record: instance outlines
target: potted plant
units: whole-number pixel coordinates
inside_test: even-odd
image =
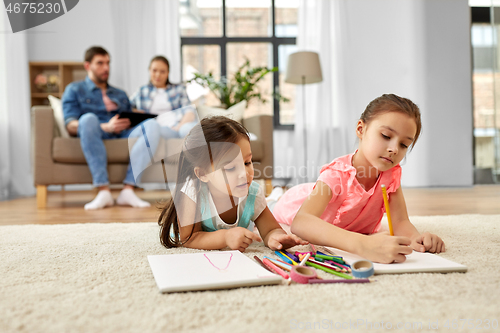
[[[220,107],[224,109],[228,109],[234,105],[246,100],[248,104],[252,100],[258,99],[262,104],[268,102],[262,95],[257,83],[265,77],[268,73],[278,71],[278,67],[269,68],[265,67],[251,67],[248,58],[245,63],[239,67],[230,80],[223,76],[220,80],[216,80],[211,71],[208,74],[194,73],[194,78],[187,81],[188,83],[195,82],[204,87],[208,87],[213,94],[220,100]],[[274,93],[274,98],[287,103],[289,99],[282,96],[278,93]]]

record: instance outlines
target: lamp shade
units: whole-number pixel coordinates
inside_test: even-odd
[[[293,84],[307,84],[321,82],[322,80],[322,75],[320,62],[318,53],[309,51],[299,51],[301,52],[296,52],[289,55],[286,75],[285,82]]]

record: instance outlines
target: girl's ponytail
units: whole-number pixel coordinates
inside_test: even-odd
[[[160,227],[160,241],[162,245],[168,248],[177,247],[178,241],[178,237],[175,236],[179,234],[178,225],[176,222],[177,218],[177,211],[176,211],[173,198],[171,198],[167,203],[163,209],[159,217],[158,223]],[[172,239],[170,236],[170,231],[173,225],[174,232],[174,238]]]
[[[181,192],[181,188],[180,184],[184,183],[188,179],[196,179],[194,172],[194,167],[190,165],[189,161],[185,158],[185,154],[181,151],[179,158],[178,169],[177,182],[171,198],[163,208],[158,219],[158,223],[160,227],[160,241],[163,246],[170,248],[182,246],[192,235],[194,228],[191,231],[191,233],[187,240],[183,242],[180,238],[180,232],[178,220],[178,216],[175,203],[175,198],[179,198]]]

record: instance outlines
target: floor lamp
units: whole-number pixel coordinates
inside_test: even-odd
[[[304,126],[303,124],[304,146],[304,163],[306,170],[305,180],[307,181],[307,132],[306,111],[305,84],[317,83],[322,81],[322,75],[320,62],[318,53],[307,51],[300,51],[289,55],[288,60],[288,64],[286,73],[285,82],[293,84],[302,84],[302,107]]]

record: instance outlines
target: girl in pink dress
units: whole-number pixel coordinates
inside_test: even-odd
[[[445,251],[444,242],[437,236],[427,232],[420,234],[409,220],[403,194],[400,187],[401,171],[400,162],[405,156],[407,151],[413,148],[421,132],[420,110],[411,100],[391,94],[386,94],[371,101],[357,123],[356,134],[359,139],[358,149],[352,154],[337,158],[322,168],[317,182],[298,185],[286,192],[277,203],[273,212],[278,222],[291,225],[291,231],[303,239],[315,244],[330,246],[354,253],[373,261],[384,263],[403,262],[412,251],[441,253]],[[386,185],[395,237],[385,233],[377,233],[385,210],[381,185]]]

